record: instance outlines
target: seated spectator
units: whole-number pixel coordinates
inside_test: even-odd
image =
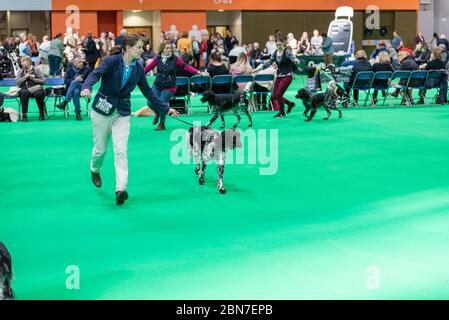
[[[356,61],[350,77],[349,82],[345,83],[345,88],[348,95],[354,83],[355,77],[356,79],[357,74],[361,72],[372,71],[372,67],[370,63],[367,58],[366,52],[364,50],[360,50],[355,54],[356,60]],[[358,90],[354,90],[353,95],[354,95],[354,99],[357,105],[359,95],[359,91]]]
[[[66,107],[73,97],[74,104],[75,106],[76,120],[82,120],[81,113],[80,99],[80,95],[81,89],[85,81],[92,70],[87,66],[85,66],[84,61],[79,57],[75,57],[71,65],[67,68],[64,79],[67,90],[66,95],[64,101],[56,106],[64,111]]]
[[[394,66],[398,66],[399,64],[398,59],[398,55],[397,51],[393,47],[390,42],[386,44],[386,49],[390,58],[391,64]]]
[[[446,48],[448,48],[443,44],[441,44],[437,46],[441,49],[442,52],[441,59],[445,64],[448,62],[448,56]]]
[[[239,55],[242,53],[246,54],[247,53],[245,49],[237,42],[233,44],[235,45],[234,46],[233,49],[230,51],[229,56],[229,63],[232,64],[236,62]]]
[[[310,54],[312,50],[311,49],[311,44],[309,40],[308,34],[307,32],[303,32],[301,39],[298,42],[298,48],[297,54]]]
[[[32,59],[28,56],[24,56],[20,59],[22,68],[18,72],[16,80],[17,87],[20,87],[19,96],[22,109],[22,121],[27,122],[27,116],[29,100],[31,97],[35,98],[37,104],[39,109],[40,114],[39,119],[41,120],[45,120],[45,92],[43,86],[45,82],[45,78],[43,74],[39,69],[35,69],[32,65]]]
[[[180,55],[180,57],[185,64],[188,65],[193,65],[194,59],[192,55],[188,52],[186,52],[183,50],[181,50]],[[184,67],[178,66],[177,67],[176,73],[177,77],[186,77],[191,78],[194,74],[184,69]]]
[[[213,52],[211,55],[211,60],[207,67],[207,72],[211,78],[212,78],[217,75],[225,75],[230,74],[228,70],[224,65],[221,60],[222,56],[219,52]]]
[[[385,43],[379,43],[373,51],[370,57],[370,60],[375,60],[377,56],[380,52],[386,52],[387,50]]]
[[[230,68],[230,74],[234,76],[239,75],[252,75],[253,71],[253,69],[249,64],[247,56],[244,54],[240,54],[236,63],[232,64]],[[242,84],[238,84],[238,88],[233,88],[239,92],[243,92],[245,88],[246,84],[244,83],[240,83]]]
[[[444,62],[441,59],[442,54],[442,50],[438,47],[434,49],[433,48],[430,60],[427,64],[420,65],[420,69],[424,69],[428,71],[435,70],[445,70],[446,67]],[[435,87],[436,83],[434,83],[435,79],[433,78],[428,78],[426,82],[425,90],[424,88],[420,93],[420,99],[419,104],[424,104],[424,100],[427,92],[427,88],[431,88]],[[444,90],[440,90],[440,93],[439,102],[443,101],[441,94],[442,94]]]
[[[253,46],[253,48],[250,53],[250,64],[252,68],[256,68],[258,65],[262,63],[262,53],[259,47],[259,43],[255,42]]]
[[[273,88],[276,77],[277,71],[277,70],[274,64],[268,68],[260,71],[256,74],[261,75],[266,74],[270,74],[274,76],[274,80],[270,82],[271,81],[258,81],[254,83],[253,91],[258,92],[271,92]],[[257,108],[260,110],[267,110],[267,95],[265,94],[256,94],[256,107],[257,107],[262,104],[262,108]]]
[[[418,70],[418,65],[415,61],[413,57],[406,51],[400,51],[398,54],[399,64],[400,62],[399,69],[399,70],[403,70],[410,71]],[[404,96],[402,101],[401,104],[406,104],[406,97],[407,97],[411,100],[411,90],[406,91],[408,92],[404,92]],[[396,89],[394,93],[391,95],[396,98],[397,98],[400,92],[400,89]],[[399,81],[401,85],[405,85],[407,80],[404,79],[404,80]]]
[[[431,53],[426,43],[418,43],[416,46],[416,48],[413,54],[415,60],[418,65],[419,66],[423,64],[425,64],[429,61],[431,54]]]
[[[382,51],[384,52],[381,52],[377,55],[376,60],[372,67],[372,71],[376,73],[377,72],[386,72],[384,71],[394,72],[389,55],[386,51]],[[389,80],[388,79],[386,80],[374,80],[373,82],[373,86],[385,86],[387,85]],[[378,101],[377,97],[378,95],[378,90],[374,90],[373,97],[373,101],[375,105]],[[382,91],[383,98],[386,94],[386,91]]]

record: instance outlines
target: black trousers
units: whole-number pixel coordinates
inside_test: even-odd
[[[41,115],[42,113],[43,115],[45,108],[45,93],[43,90],[39,90],[35,92],[31,95],[26,88],[19,90],[19,96],[22,108],[22,113],[25,114],[28,112],[29,99],[32,97],[35,99],[39,109]]]
[[[0,108],[3,104],[4,100],[4,94],[0,92]]]

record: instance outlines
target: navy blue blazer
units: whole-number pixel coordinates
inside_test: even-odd
[[[92,71],[84,83],[82,90],[88,89],[92,92],[93,85],[101,79],[101,86],[93,101],[92,108],[100,114],[107,115],[97,108],[95,108],[100,98],[105,98],[113,107],[110,114],[116,109],[122,117],[131,115],[131,93],[137,85],[145,97],[152,105],[163,112],[167,113],[170,109],[169,104],[164,102],[155,94],[154,94],[147,81],[142,63],[137,62],[133,69],[132,73],[122,90],[121,87],[124,63],[122,54],[117,55],[112,55],[104,59],[100,66],[96,70]]]

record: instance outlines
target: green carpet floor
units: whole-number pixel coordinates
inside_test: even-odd
[[[40,122],[31,113],[29,123],[1,124],[0,238],[11,250],[15,274],[13,286],[19,299],[449,299],[449,106],[377,108],[344,110],[344,118],[339,121],[335,113],[329,122],[322,121],[325,112],[321,110],[313,122],[305,123],[301,114],[304,107],[300,103],[286,119],[272,119],[272,112],[253,113],[255,129],[279,129],[278,174],[271,176],[259,175],[260,164],[227,165],[225,173],[226,196],[220,195],[216,189],[216,169],[211,166],[206,174],[206,186],[198,186],[193,165],[172,165],[169,154],[176,142],[170,140],[171,130],[187,128],[171,119],[167,120],[168,132],[155,132],[150,118],[133,118],[129,148],[129,200],[124,207],[116,207],[112,147],[106,158],[103,173],[104,187],[98,191],[90,182],[89,162],[92,145],[91,123],[85,116],[83,122],[62,118],[60,114],[48,121]],[[80,290],[68,290],[66,267],[76,265],[80,272]],[[207,121],[210,115],[198,113],[181,119]],[[132,109],[140,108],[145,102],[136,91]],[[300,85],[297,79],[288,94],[291,98]],[[233,115],[227,115],[228,124],[234,123]],[[247,120],[242,118],[241,129],[246,128]]]

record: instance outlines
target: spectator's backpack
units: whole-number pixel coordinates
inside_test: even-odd
[[[13,275],[12,270],[12,262],[11,257],[7,249],[4,244],[0,241],[0,300],[13,300],[14,296],[13,291],[11,287],[11,283]]]

